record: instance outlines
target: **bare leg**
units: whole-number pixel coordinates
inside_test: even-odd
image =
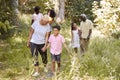
[[[84,49],[82,45],[80,46],[81,54],[84,54]]]
[[[57,62],[58,68],[59,71],[61,66],[61,65],[59,61]]]
[[[55,70],[55,61],[52,61],[52,71],[54,74]]]
[[[39,66],[35,66],[35,72],[39,72]]]
[[[34,57],[33,59],[34,67],[35,72],[39,72],[39,66],[38,57]]]

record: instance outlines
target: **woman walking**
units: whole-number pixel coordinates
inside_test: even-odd
[[[49,23],[49,17],[45,15],[46,16],[43,16],[41,20],[38,22],[37,21],[33,23],[30,29],[29,35],[28,39],[27,46],[30,47],[31,52],[32,54],[34,65],[35,73],[31,76],[38,76],[39,74],[39,68],[38,55],[38,51],[40,53],[42,60],[42,61],[44,65],[44,67],[46,67],[47,61],[47,50],[43,51],[46,47],[48,42],[48,38],[50,30],[50,27],[48,23]]]

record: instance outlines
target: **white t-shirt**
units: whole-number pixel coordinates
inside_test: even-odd
[[[32,16],[32,19],[35,21],[40,21],[43,15],[42,13],[36,14],[35,12]]]
[[[87,19],[84,23],[83,20],[80,24],[80,29],[82,33],[81,36],[83,38],[87,38],[89,34],[89,30],[92,29],[93,25],[92,21],[91,21]]]
[[[37,44],[44,44],[45,42],[45,36],[47,32],[50,32],[50,25],[49,24],[45,25],[41,25],[40,23],[36,22],[34,22],[31,27],[34,29],[34,32],[30,41],[31,42]]]

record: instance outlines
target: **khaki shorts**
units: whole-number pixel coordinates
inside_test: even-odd
[[[81,39],[80,42],[81,51],[82,53],[86,52],[88,48],[89,40],[85,39]]]

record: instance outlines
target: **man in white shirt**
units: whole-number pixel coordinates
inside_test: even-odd
[[[81,31],[80,38],[80,43],[81,47],[80,45],[82,55],[84,53],[85,53],[88,47],[89,41],[92,31],[93,24],[91,20],[88,20],[85,14],[81,14],[80,19],[81,19],[80,28],[80,33]]]

